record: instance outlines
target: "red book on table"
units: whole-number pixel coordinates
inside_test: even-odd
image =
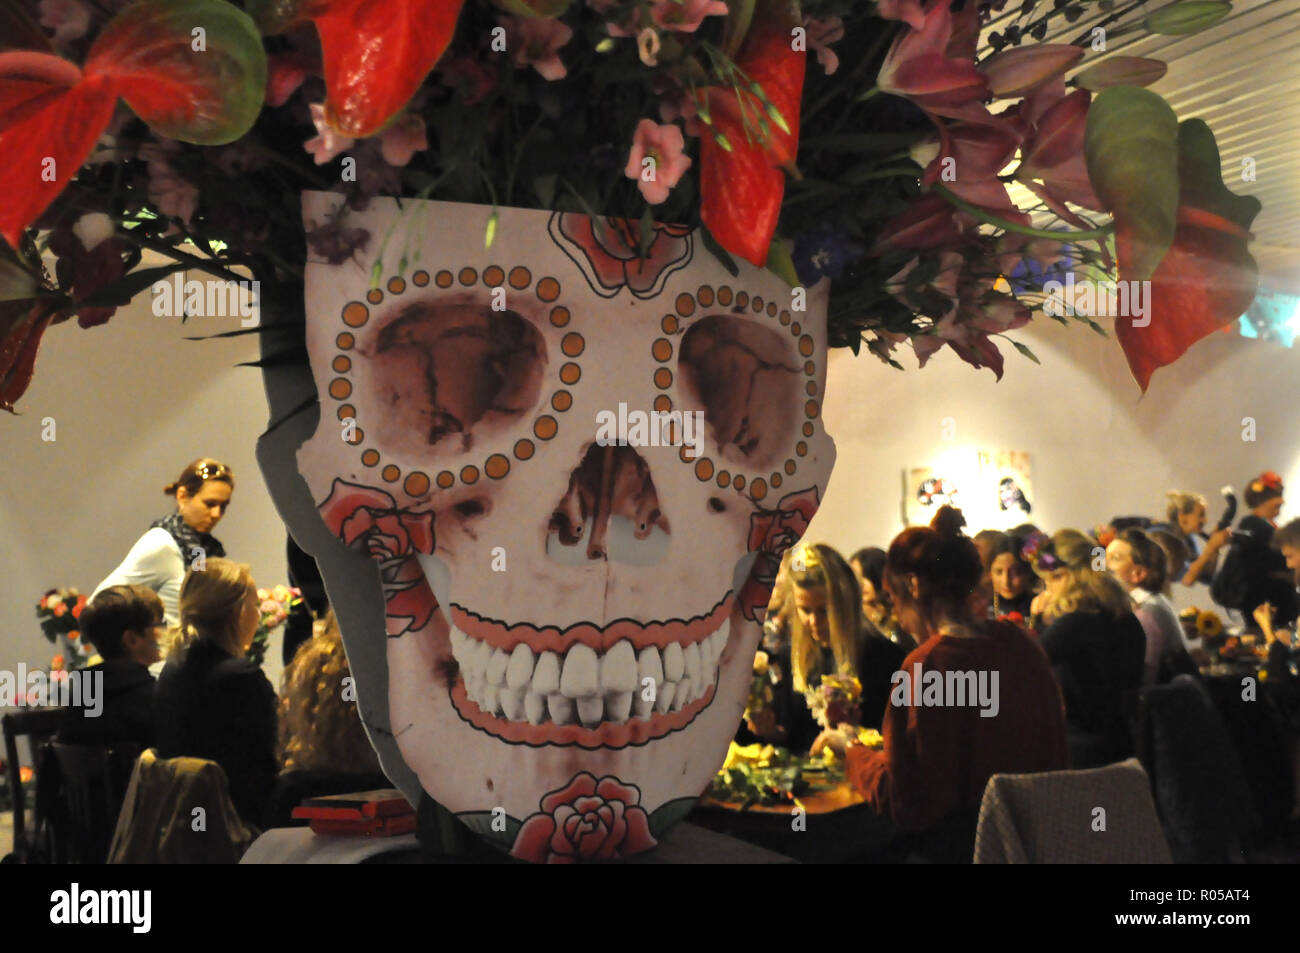
[[[416,812],[399,790],[390,788],[363,792],[309,798],[293,810],[292,818],[337,822],[362,822],[409,815],[413,820]]]

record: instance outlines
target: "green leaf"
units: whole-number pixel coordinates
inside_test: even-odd
[[[705,247],[722,265],[732,277],[738,277],[739,269],[731,255],[719,245],[706,226],[701,223],[700,232],[702,241]]]
[[[733,60],[749,30],[755,12],[756,0],[729,0],[723,48],[728,58]]]
[[[1041,362],[1032,351],[1029,347],[1020,342],[1012,340],[1011,342],[1017,351],[1037,364],[1041,364]]]
[[[538,200],[540,208],[547,209],[553,208],[557,179],[557,175],[553,173],[547,173],[536,177],[533,184],[534,190]]]
[[[647,204],[639,220],[638,241],[639,256],[644,259],[648,257],[650,247],[654,238],[655,224],[654,213],[651,207]]]
[[[1180,200],[1182,204],[1211,212],[1233,222],[1246,230],[1250,230],[1253,220],[1262,208],[1261,202],[1253,196],[1240,196],[1230,191],[1222,180],[1220,156],[1213,132],[1203,120],[1191,119],[1180,124],[1178,138]]]
[[[1149,15],[1141,23],[1151,33],[1166,35],[1186,35],[1195,33],[1215,24],[1228,15],[1232,8],[1231,3],[1220,0],[1184,0],[1165,6]]]
[[[697,801],[695,797],[685,797],[666,802],[654,811],[649,817],[649,828],[651,834],[658,842],[670,827],[687,816],[694,807]]]
[[[102,31],[89,51],[84,72],[112,77],[122,98],[154,131],[165,137],[202,145],[219,145],[238,140],[251,128],[263,105],[268,66],[261,36],[251,17],[226,0],[137,0],[117,14]]]
[[[1116,228],[1116,248],[1125,280],[1148,280],[1174,239],[1178,202],[1178,122],[1175,113],[1159,95],[1137,86],[1117,86],[1103,90],[1092,103],[1088,113],[1084,150],[1089,177],[1100,200],[1113,212]]]
[[[766,265],[767,269],[785,281],[793,288],[799,286],[801,283],[789,249],[786,242],[775,237],[770,245]]]

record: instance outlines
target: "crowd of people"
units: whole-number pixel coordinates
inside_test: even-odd
[[[288,660],[279,696],[260,667],[246,658],[258,627],[260,599],[248,566],[225,558],[223,546],[210,534],[229,506],[235,482],[228,466],[202,458],[192,463],[164,491],[175,499],[176,512],[155,522],[93,593],[79,619],[83,636],[103,659],[90,670],[103,672],[103,710],[99,718],[73,720],[59,735],[65,743],[156,749],[158,758],[193,757],[215,762],[223,769],[234,808],[245,825],[258,830],[289,823],[291,809],[306,797],[388,787],[359,716],[341,635],[332,611],[324,610],[303,636],[286,635]],[[162,661],[156,680],[149,668]]]
[[[1240,617],[1247,639],[1267,641],[1273,684],[1294,682],[1292,636],[1300,579],[1300,520],[1275,526],[1283,504],[1283,482],[1270,471],[1249,482],[1244,497],[1249,512],[1236,527],[1205,534],[1206,501],[1189,493],[1171,492],[1164,522],[1131,518],[1113,521],[1089,533],[1067,528],[1048,535],[1032,525],[966,535],[960,511],[942,506],[929,527],[907,527],[886,549],[861,549],[846,560],[828,545],[801,545],[787,552],[768,608],[762,646],[772,684],[771,704],[748,709],[738,741],[760,740],[816,754],[828,747],[845,753],[851,782],[873,807],[907,831],[936,835],[932,848],[967,858],[984,786],[993,774],[1101,767],[1135,755],[1135,721],[1142,691],[1184,675],[1194,677],[1210,661],[1194,632],[1183,626],[1169,599],[1172,585],[1209,585],[1207,596]],[[827,725],[814,719],[810,689],[821,675],[853,676],[861,685],[860,724],[883,731],[883,749],[862,744],[858,724]],[[998,673],[999,697],[995,716],[971,703],[918,703],[928,673],[940,673],[935,684],[950,684],[952,674]]]
[[[1269,670],[1289,674],[1300,581],[1300,520],[1275,526],[1284,501],[1281,479],[1267,472],[1250,482],[1243,496],[1249,513],[1235,526],[1206,534],[1207,502],[1192,494],[1171,491],[1164,521],[1124,518],[1089,533],[1067,528],[1047,535],[1034,525],[968,534],[960,510],[942,506],[930,526],[905,528],[886,548],[863,548],[846,559],[827,544],[800,544],[785,552],[763,626],[771,702],[749,706],[737,740],[758,740],[817,755],[829,749],[845,757],[848,777],[869,804],[904,830],[935,836],[936,852],[967,856],[983,789],[991,775],[1105,766],[1135,754],[1134,719],[1142,689],[1199,672],[1204,650],[1180,622],[1169,600],[1172,585],[1201,586],[1269,647]],[[195,757],[217,762],[226,773],[232,805],[251,828],[287,823],[291,807],[306,796],[387,786],[345,683],[349,667],[333,614],[324,610],[305,636],[293,637],[279,697],[260,667],[245,659],[259,621],[259,594],[247,566],[227,559],[212,532],[230,504],[235,479],[227,466],[201,458],[166,488],[176,511],[154,523],[94,593],[80,619],[84,637],[101,653],[105,701],[102,718],[77,720],[63,739],[74,743],[129,744],[156,749],[159,758]],[[949,685],[951,674],[996,673],[992,706],[925,701],[920,687],[930,672]],[[809,707],[813,692],[828,675],[858,680],[857,723],[829,724]],[[861,727],[881,730],[884,747],[861,744]],[[148,669],[162,661],[156,681]]]

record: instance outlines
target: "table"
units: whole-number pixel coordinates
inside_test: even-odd
[[[742,810],[740,805],[704,798],[688,816],[690,822],[748,842],[806,863],[865,862],[896,862],[902,859],[901,834],[891,821],[878,815],[848,783],[844,781],[823,790],[809,792],[798,799],[805,810],[800,829],[796,829],[795,805],[754,805]]]

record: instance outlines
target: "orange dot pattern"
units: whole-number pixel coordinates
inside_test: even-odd
[[[458,480],[467,486],[476,483],[482,474],[499,481],[511,471],[511,455],[494,452],[480,465],[466,465],[457,472],[444,468],[433,477],[417,470],[403,476],[401,468],[392,463],[384,465],[379,451],[373,447],[361,449],[361,462],[368,468],[380,467],[380,477],[391,484],[401,480],[402,489],[411,497],[426,497],[433,486],[443,490],[452,488]],[[481,270],[466,266],[456,271],[440,269],[433,273],[422,269],[411,274],[410,283],[421,288],[433,284],[444,291],[459,283],[467,288],[480,282],[490,289],[508,285],[518,291],[526,291],[533,283],[533,273],[524,266],[506,267],[494,264]],[[359,330],[371,321],[372,307],[381,304],[387,295],[401,295],[408,289],[407,279],[399,275],[389,277],[382,286],[368,289],[363,300],[348,301],[339,312],[343,325]],[[540,301],[554,305],[549,312],[550,324],[557,328],[567,327],[573,319],[569,308],[557,302],[563,292],[560,281],[552,276],[540,276],[532,292]],[[327,385],[330,396],[341,402],[353,396],[353,384],[347,377],[354,369],[353,357],[340,353],[332,357],[330,365],[336,376]],[[535,419],[532,430],[538,439],[551,441],[559,430],[556,418],[544,413]],[[571,331],[562,338],[561,350],[568,358],[579,358],[587,348],[584,336]],[[513,458],[521,462],[533,458],[537,447],[532,439],[519,439],[512,449]],[[562,413],[573,407],[573,394],[561,388],[551,395],[551,409]],[[581,377],[581,365],[571,360],[562,365],[559,375],[563,384],[575,385]],[[354,350],[358,341],[352,331],[341,331],[334,342],[339,352]],[[339,403],[338,419],[356,421],[356,407],[351,403]],[[365,442],[365,433],[356,426],[347,442],[358,446]],[[665,322],[665,334],[676,330],[676,318],[671,316],[674,324],[670,332]],[[672,401],[662,396],[668,408]],[[672,345],[666,342],[671,358]]]
[[[679,293],[674,300],[674,313],[664,315],[660,325],[664,336],[651,343],[651,354],[656,362],[663,364],[671,361],[675,347],[670,337],[685,332],[686,319],[703,317],[705,311],[716,304],[735,313],[749,310],[752,314],[776,319],[796,340],[795,349],[804,360],[802,367],[805,378],[804,390],[808,397],[815,397],[819,390],[816,378],[817,366],[812,358],[817,345],[810,335],[804,334],[801,324],[793,319],[790,311],[779,307],[777,302],[725,285],[718,286],[702,285],[693,294]],[[764,499],[770,489],[780,488],[786,476],[794,475],[798,465],[794,457],[787,459],[783,466],[785,477],[779,470],[747,481],[745,476],[717,470],[712,460],[689,455],[684,446],[678,456],[692,467],[699,482],[716,482],[719,487],[731,487],[757,501]],[[816,430],[812,421],[821,411],[817,400],[806,400],[801,433],[810,438]],[[653,374],[654,385],[661,390],[669,390],[673,384],[673,372],[666,367],[658,367]],[[660,411],[671,410],[672,400],[666,393],[655,398],[654,409]],[[795,447],[795,457],[805,457],[808,452],[808,445],[801,440]]]

